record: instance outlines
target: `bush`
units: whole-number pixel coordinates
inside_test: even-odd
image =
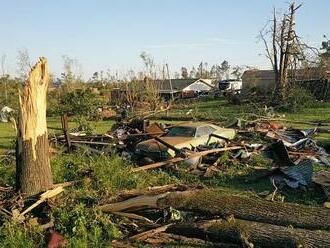
[[[0,228],[0,247],[13,248],[28,248],[43,247],[45,246],[42,233],[38,230],[34,229],[30,226],[24,226],[10,220],[1,225]]]
[[[103,104],[103,100],[98,95],[94,94],[88,89],[78,89],[71,91],[67,91],[63,89],[59,89],[55,92],[50,92],[48,96],[48,108],[47,112],[48,116],[53,116],[67,114],[71,116],[84,116],[89,117],[95,114],[96,110],[98,106]]]
[[[73,120],[77,125],[78,126],[71,131],[80,132],[84,132],[88,135],[92,135],[93,133],[93,129],[94,129],[90,122],[88,122],[86,118],[82,116],[77,116],[79,117],[74,118],[74,120]]]
[[[286,111],[295,112],[300,111],[307,107],[312,107],[316,103],[316,99],[315,98],[310,91],[307,90],[301,87],[295,86],[293,86],[290,90],[287,100],[281,107],[281,109]]]
[[[82,204],[72,204],[62,208],[55,209],[53,213],[53,217],[55,221],[55,229],[59,232],[65,235],[69,242],[67,247],[105,247],[110,244],[111,240],[122,237],[122,235],[120,231],[117,226],[113,222],[110,214],[105,214],[99,211],[92,208],[87,208]]]

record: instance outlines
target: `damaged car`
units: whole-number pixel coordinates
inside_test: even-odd
[[[232,140],[235,136],[235,129],[223,128],[213,124],[201,122],[191,122],[173,126],[162,136],[147,140],[141,142],[136,145],[135,153],[142,159],[149,163],[166,160],[170,158],[175,156],[177,152],[186,149],[192,150],[191,149],[198,146],[217,142],[218,143],[223,143],[227,140]]]

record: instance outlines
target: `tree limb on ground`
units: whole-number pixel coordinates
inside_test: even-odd
[[[196,212],[209,216],[227,216],[232,215],[236,218],[285,226],[291,225],[295,227],[310,229],[319,229],[330,230],[330,210],[325,208],[306,206],[296,204],[288,203],[272,202],[261,199],[251,198],[243,196],[231,195],[209,190],[193,190],[195,191],[174,192],[153,196],[140,196],[116,203],[108,204],[97,207],[104,212],[125,211],[135,209],[144,209],[155,208],[162,209],[170,207],[180,210]]]
[[[189,238],[196,238],[213,242],[223,242],[243,245],[248,242],[258,247],[330,247],[330,232],[316,230],[309,230],[297,228],[279,226],[270,224],[236,219],[231,219],[228,221],[221,219],[214,220],[209,220],[196,223],[180,223],[173,225],[165,231],[172,234],[177,234],[185,236]]]

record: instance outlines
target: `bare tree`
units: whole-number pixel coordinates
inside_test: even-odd
[[[128,78],[126,83],[125,84],[125,89],[126,93],[125,96],[125,100],[130,106],[133,112],[135,110],[137,102],[141,99],[141,92],[142,94],[141,87],[141,83],[137,80],[135,76],[135,72],[132,70],[131,69],[128,73]]]
[[[147,54],[146,52],[142,52],[140,56],[144,63],[146,69],[145,78],[144,76],[145,96],[145,100],[149,103],[152,110],[156,110],[159,105],[160,101],[160,86],[156,81],[157,75],[156,70],[156,66],[154,60],[151,55]]]
[[[4,53],[1,57],[1,69],[2,77],[4,84],[5,101],[6,105],[8,103],[8,99],[7,84],[7,79],[5,77],[6,71],[5,66],[6,60],[6,56]]]
[[[183,79],[187,79],[189,75],[188,74],[188,69],[186,67],[182,67],[181,70],[181,75]]]
[[[237,65],[233,67],[232,70],[231,74],[238,80],[240,80],[241,77],[243,72],[243,68],[241,66]]]
[[[289,92],[289,69],[297,69],[297,64],[304,60],[306,61],[306,57],[304,52],[304,48],[311,48],[301,42],[295,31],[295,17],[296,11],[303,5],[296,6],[294,2],[290,4],[288,12],[284,13],[279,21],[276,14],[276,10],[274,7],[273,18],[271,22],[271,26],[267,25],[260,33],[260,37],[265,46],[266,56],[270,61],[275,75],[275,91],[274,97],[279,103],[286,100]],[[269,36],[270,42],[268,39]]]
[[[224,75],[226,79],[229,79],[230,69],[231,66],[230,66],[228,61],[226,60],[224,60],[221,64],[219,70],[220,70],[222,75]]]
[[[193,66],[189,74],[189,77],[192,78],[196,78],[197,77],[196,74],[197,73],[195,67]]]
[[[28,50],[25,48],[20,49],[22,50],[18,50],[17,61],[17,72],[19,77],[24,81],[26,80],[28,74],[31,69],[31,62]]]

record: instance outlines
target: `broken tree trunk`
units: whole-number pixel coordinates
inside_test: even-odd
[[[196,212],[210,216],[219,215],[224,217],[232,215],[236,218],[273,224],[278,225],[287,226],[291,225],[295,227],[310,229],[319,229],[330,230],[330,210],[325,208],[306,206],[288,203],[272,202],[260,199],[245,197],[243,196],[231,195],[209,190],[196,190],[192,191],[176,192],[153,196],[140,196],[121,202],[104,205],[98,208],[104,212],[123,211],[135,209],[158,208],[163,208],[172,207],[176,209],[181,210]]]
[[[20,107],[19,111],[17,147],[16,152],[16,164],[17,168],[16,177],[16,182],[17,190],[19,190],[27,196],[34,195],[52,188],[53,183],[49,158],[49,148],[46,117],[46,98],[49,79],[48,65],[46,58],[41,58],[31,70],[22,92],[19,95],[19,103]]]
[[[171,226],[165,231],[169,233],[183,235],[190,238],[196,238],[206,240],[213,242],[223,242],[232,243],[240,245],[248,245],[252,243],[255,247],[330,247],[330,233],[326,231],[299,229],[301,228],[296,229],[291,227],[286,227],[263,223],[233,219],[228,221],[220,219],[215,220],[210,220],[197,223],[180,223]]]
[[[145,240],[144,239],[144,243],[148,243],[154,247],[197,247],[214,248],[218,247],[219,248],[240,248],[241,246],[236,244],[224,243],[219,242],[216,243],[207,241],[202,239],[194,238],[189,238],[185,236],[167,233],[159,233],[150,237]]]
[[[236,218],[273,224],[286,226],[291,225],[295,227],[310,229],[323,229],[330,230],[330,210],[324,208],[307,206],[289,203],[272,202],[261,199],[254,198],[235,195],[231,195],[208,190],[197,190],[195,191],[191,191],[171,193],[162,198],[157,201],[157,205],[160,207],[165,207],[170,206],[177,209],[181,209],[193,211],[198,211],[210,215],[216,215],[227,216],[232,215]]]

